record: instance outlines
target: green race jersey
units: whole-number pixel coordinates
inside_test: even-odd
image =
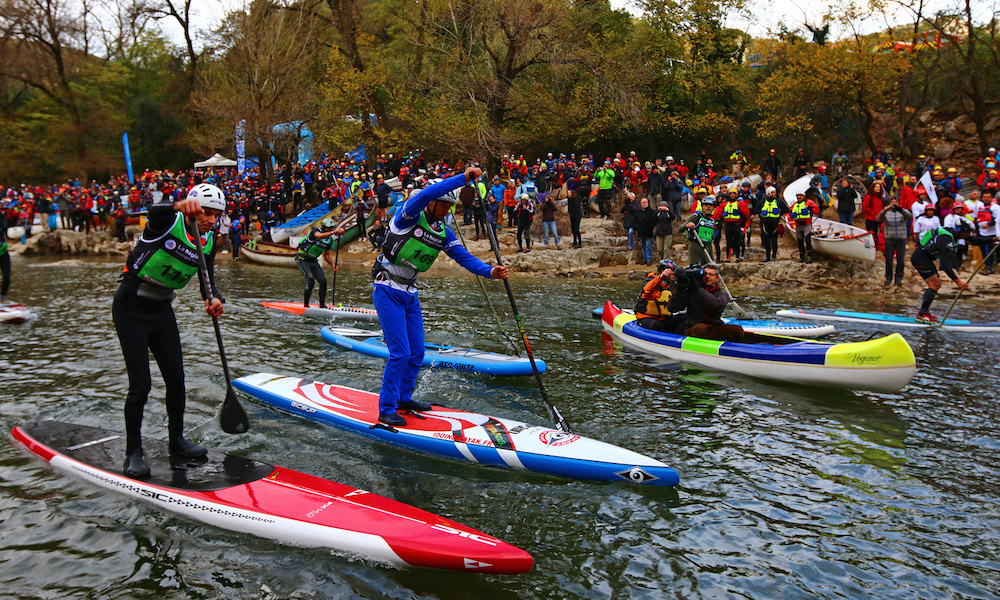
[[[200,262],[197,255],[197,248],[185,229],[182,213],[177,213],[174,223],[168,231],[156,238],[147,238],[148,229],[143,232],[127,260],[125,271],[143,282],[174,290],[183,288],[198,271]],[[206,240],[203,246],[204,255],[210,255],[214,245],[214,231],[205,233]]]
[[[404,266],[422,272],[427,271],[434,262],[444,246],[447,234],[441,225],[431,226],[428,222],[425,213],[421,212],[417,225],[407,233],[401,234],[389,233],[383,246],[383,252],[386,259],[392,264],[399,266]]]

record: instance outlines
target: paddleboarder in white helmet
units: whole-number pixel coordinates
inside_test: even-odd
[[[165,384],[165,400],[168,422],[168,443],[171,456],[187,459],[200,459],[208,453],[205,449],[187,441],[183,436],[186,397],[182,354],[179,332],[172,305],[175,291],[186,286],[196,273],[201,278],[195,240],[185,227],[185,217],[194,218],[202,235],[211,297],[204,298],[206,312],[215,319],[223,314],[223,300],[214,283],[215,225],[226,206],[223,192],[216,186],[202,183],[192,187],[184,200],[174,201],[166,195],[148,209],[148,223],[128,257],[112,307],[113,320],[123,352],[129,380],[129,388],[125,403],[126,447],[124,474],[136,478],[150,477],[150,469],[144,460],[141,439],[143,411],[151,388],[149,353],[156,360]]]
[[[462,175],[452,176],[413,193],[395,212],[390,220],[382,255],[377,258],[373,270],[374,283],[373,298],[390,355],[385,366],[379,400],[379,422],[391,426],[405,426],[407,421],[398,411],[430,411],[430,405],[413,400],[412,396],[425,350],[422,312],[416,286],[417,277],[432,265],[442,251],[464,268],[481,277],[507,279],[508,273],[506,266],[490,266],[468,252],[452,231],[440,224],[458,198],[454,191],[482,175],[480,168],[471,167]]]

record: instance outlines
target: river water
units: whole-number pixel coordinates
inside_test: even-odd
[[[190,436],[201,444],[360,487],[456,520],[530,551],[536,566],[524,576],[491,576],[393,568],[316,549],[302,549],[202,525],[54,471],[12,442],[0,446],[0,598],[475,598],[1000,598],[1000,411],[998,407],[1000,336],[903,331],[917,356],[917,376],[898,394],[861,393],[786,386],[649,359],[607,341],[590,312],[608,298],[630,306],[639,283],[622,279],[513,278],[512,283],[536,356],[546,359],[545,390],[578,433],[636,450],[677,468],[682,482],[675,490],[578,482],[453,462],[386,446],[361,437],[278,413],[242,398],[254,428],[247,435],[227,436],[209,421],[226,393],[211,326],[193,289],[185,289],[175,303],[185,351]],[[128,385],[109,311],[120,261],[29,262],[15,257],[12,297],[36,308],[39,318],[23,325],[0,325],[0,422],[6,429],[43,418],[123,430],[121,406]],[[221,324],[233,376],[266,370],[377,391],[383,362],[335,349],[317,335],[322,322],[261,308],[261,300],[297,300],[303,283],[299,272],[221,260],[217,279],[229,302]],[[507,347],[471,274],[434,268],[422,293],[428,340],[503,352]],[[416,397],[543,425],[547,421],[534,378],[493,378],[448,371],[424,371]],[[915,294],[828,295],[779,290],[741,296],[742,306],[763,315],[788,306],[910,313]],[[338,276],[337,301],[371,305],[366,269],[347,267]],[[154,390],[146,412],[146,435],[164,437],[162,385],[154,368]],[[996,320],[995,303],[963,299],[954,316]],[[875,329],[845,325],[832,337],[839,340],[865,340]],[[487,283],[498,311],[511,312],[500,284]]]

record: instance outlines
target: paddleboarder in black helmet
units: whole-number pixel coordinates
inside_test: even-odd
[[[327,308],[325,302],[327,287],[327,281],[323,268],[318,262],[321,255],[331,268],[338,269],[334,261],[332,247],[334,241],[339,241],[339,237],[344,233],[343,229],[335,229],[335,221],[331,218],[326,218],[321,221],[319,228],[314,228],[300,244],[296,258],[296,264],[306,279],[306,286],[304,292],[304,306],[308,309],[315,282],[319,281],[319,308]]]
[[[970,243],[980,243],[980,236],[973,236],[973,226],[971,221],[964,218],[956,222],[954,230],[938,227],[922,233],[918,246],[911,256],[911,263],[927,284],[915,321],[927,323],[938,323],[938,318],[929,312],[930,306],[942,284],[941,279],[934,261],[940,259],[940,269],[946,273],[961,290],[967,290],[968,284],[957,275],[952,266],[952,260],[959,239],[965,239]]]

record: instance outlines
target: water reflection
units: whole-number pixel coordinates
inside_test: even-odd
[[[184,290],[176,305],[186,362],[190,426],[205,445],[371,490],[475,527],[531,551],[537,567],[524,576],[508,577],[397,570],[320,550],[293,548],[191,522],[50,470],[14,445],[0,445],[0,583],[24,597],[236,598],[429,597],[524,598],[909,597],[986,597],[998,595],[998,528],[1000,434],[995,399],[1000,336],[903,331],[918,357],[915,380],[896,395],[785,386],[656,360],[606,344],[590,311],[610,299],[628,306],[639,283],[614,279],[514,279],[512,283],[535,355],[546,360],[545,391],[579,433],[656,457],[679,470],[682,485],[675,491],[578,482],[433,458],[309,422],[245,401],[254,429],[244,436],[225,436],[211,421],[226,392],[211,326],[193,290]],[[0,367],[4,375],[1,424],[7,426],[48,418],[119,429],[127,382],[110,319],[110,297],[121,265],[114,261],[15,262],[15,297],[36,308],[40,318],[20,326],[0,326]],[[303,282],[298,272],[225,261],[219,264],[219,283],[228,300],[222,330],[233,375],[268,370],[375,391],[383,371],[381,361],[337,350],[319,337],[319,322],[261,308],[260,301],[299,299]],[[434,268],[422,293],[429,339],[501,352],[509,351],[475,282],[463,271]],[[548,422],[534,378],[498,378],[429,370],[420,375],[417,397],[542,425]],[[763,316],[781,308],[847,308],[906,313],[912,297],[756,291],[740,305]],[[338,301],[371,305],[366,269],[346,265],[338,275]],[[156,376],[146,419],[151,435],[161,436],[166,421]],[[955,308],[967,319],[996,319],[993,306],[973,298]],[[840,326],[835,340],[865,340],[876,328]],[[486,284],[513,333],[503,288]]]

